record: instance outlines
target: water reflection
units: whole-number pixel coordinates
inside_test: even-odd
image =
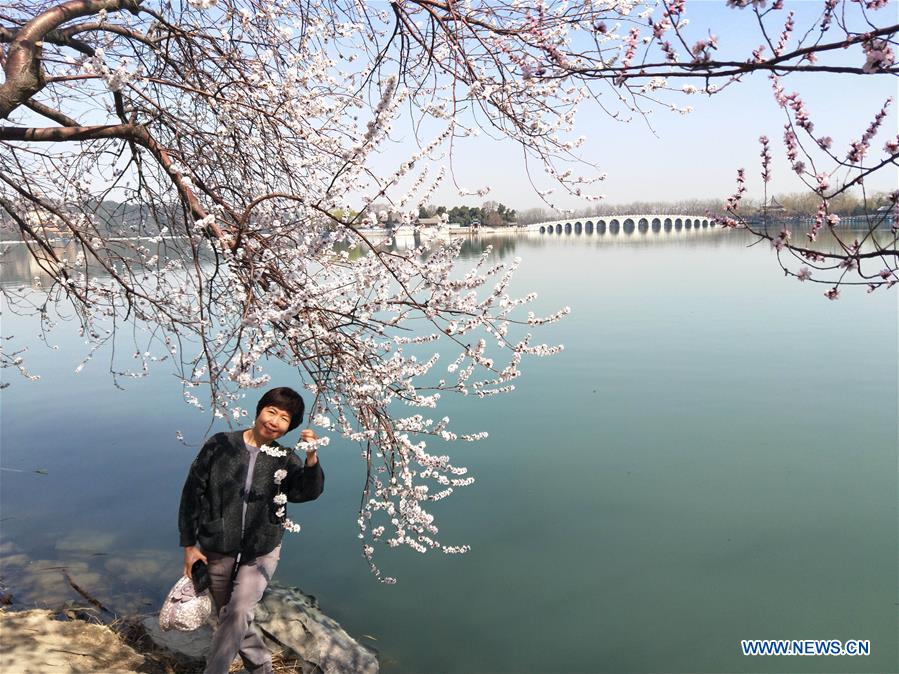
[[[69,579],[88,593],[102,598],[102,603],[117,613],[142,613],[158,603],[158,598],[164,591],[172,573],[166,573],[178,566],[178,551],[172,548],[152,548],[119,550],[113,543],[114,536],[105,532],[80,531],[74,545],[65,545],[63,540],[44,556],[29,556],[16,542],[6,540],[0,543],[0,569],[5,586],[16,589],[13,599],[18,607],[29,605],[58,610],[64,607],[84,605],[84,599],[72,586]]]
[[[83,248],[74,239],[56,239],[49,242],[52,255],[30,242],[8,241],[0,243],[0,286],[28,285],[35,289],[48,288],[52,280],[51,273],[59,267],[54,258],[72,265],[90,276],[97,279],[108,278],[108,273],[96,258],[90,255],[85,257]],[[189,240],[185,237],[168,237],[161,239],[153,237],[133,237],[107,240],[97,249],[107,266],[118,267],[128,262],[142,257],[152,263],[177,258],[184,259],[196,254],[200,260],[212,259],[212,255],[206,247],[200,247],[195,251],[191,250]]]

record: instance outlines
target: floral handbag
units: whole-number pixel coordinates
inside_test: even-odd
[[[209,584],[208,572],[202,562],[197,562],[191,570],[194,579],[183,576],[176,582],[164,600],[159,616],[160,627],[165,631],[174,629],[181,631],[192,631],[206,623],[212,611],[212,599],[208,590]],[[197,567],[202,564],[202,568]]]

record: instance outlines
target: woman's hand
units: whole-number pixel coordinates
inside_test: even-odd
[[[318,461],[316,448],[306,449],[306,459],[305,464],[307,467],[314,466]],[[316,433],[310,429],[305,429],[301,431],[300,438],[301,441],[310,443],[315,441],[318,439]]]
[[[196,561],[201,560],[205,563],[208,563],[206,557],[198,546],[189,546],[184,548],[184,566],[183,575],[189,578],[192,578],[191,571],[193,565]]]

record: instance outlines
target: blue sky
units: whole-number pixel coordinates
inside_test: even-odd
[[[675,96],[669,100],[681,106],[692,105],[695,111],[685,116],[661,109],[650,115],[653,131],[640,119],[627,124],[614,121],[595,106],[584,106],[578,116],[577,133],[589,137],[582,153],[609,176],[595,191],[606,195],[606,202],[616,203],[647,199],[724,198],[733,192],[737,167],[747,168],[749,196],[761,197],[758,137],[764,134],[771,139],[774,173],[769,193],[795,192],[804,189],[785,161],[782,140],[785,115],[772,98],[770,81],[760,72],[714,96]],[[857,140],[888,97],[897,98],[897,78],[889,76],[834,75],[828,74],[791,75],[782,81],[787,92],[798,91],[805,101],[815,123],[815,134],[832,136],[835,149],[844,154],[852,140]],[[512,142],[496,142],[482,135],[458,145],[455,163],[459,183],[470,189],[490,185],[491,193],[486,197],[460,198],[452,186],[442,186],[431,201],[436,204],[477,204],[490,198],[518,208],[544,205],[526,180],[520,149]],[[706,26],[711,26],[720,43],[719,55],[745,58],[762,42],[751,11],[728,8],[722,2],[688,0],[687,14],[692,20],[687,32],[691,42],[707,35]],[[788,2],[769,30],[775,41],[789,10],[797,11],[797,30],[815,22],[823,4],[818,0]],[[881,156],[884,142],[898,131],[895,102],[872,148],[874,156]],[[860,48],[839,51],[819,61],[860,65],[865,61]],[[893,190],[898,184],[895,168],[868,181],[868,190]],[[881,25],[896,21],[899,4],[895,2],[875,15]],[[556,207],[577,208],[590,205],[574,197],[554,199]]]
[[[782,142],[785,113],[775,104],[767,76],[760,72],[713,96],[670,94],[665,99],[680,106],[692,105],[694,112],[685,116],[660,108],[650,114],[651,130],[640,117],[627,124],[612,119],[595,104],[582,106],[573,136],[585,135],[588,139],[580,155],[596,165],[596,172],[608,174],[606,180],[596,185],[595,194],[604,194],[608,203],[648,200],[674,201],[684,199],[726,198],[734,189],[737,168],[747,168],[749,197],[761,197],[758,137],[764,134],[771,139],[774,178],[768,193],[796,192],[805,189],[786,163]],[[790,75],[782,80],[786,91],[799,91],[806,102],[819,135],[832,136],[835,149],[844,155],[851,141],[857,140],[888,97],[898,98],[897,77],[881,75],[862,76],[825,74]],[[510,141],[497,141],[483,135],[456,142],[454,168],[459,184],[469,189],[492,188],[487,197],[460,197],[449,179],[432,197],[431,203],[479,205],[488,198],[519,209],[545,205],[527,180],[520,147]],[[713,32],[719,39],[719,57],[743,60],[762,42],[752,11],[728,8],[723,0],[688,0],[686,16],[692,20],[685,33],[690,43]],[[372,163],[381,175],[387,175],[417,149],[411,132],[399,123],[387,150]],[[789,10],[797,13],[797,32],[817,23],[824,0],[787,0],[785,10],[774,13],[768,29],[775,41]],[[872,156],[880,157],[885,140],[898,132],[895,102],[872,148]],[[895,167],[867,181],[869,191],[894,190],[899,182]],[[820,61],[860,65],[865,61],[861,48],[832,52]],[[893,0],[889,6],[873,14],[880,25],[899,22],[899,1]],[[581,208],[592,204],[558,192],[551,200],[557,208]],[[539,189],[553,187],[539,166],[532,166],[532,174],[542,180]],[[426,142],[444,126],[433,122],[422,136]]]

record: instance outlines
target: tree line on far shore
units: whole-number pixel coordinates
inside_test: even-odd
[[[518,215],[518,225],[557,220],[562,217],[610,216],[632,214],[704,214],[717,215],[724,212],[724,202],[719,199],[692,199],[672,202],[656,201],[637,201],[619,204],[603,204],[564,213],[545,208],[533,208],[520,211]],[[780,194],[767,201],[744,198],[740,207],[745,216],[761,215],[767,206],[768,212],[790,217],[814,217],[820,203],[815,193],[802,193]],[[876,212],[879,208],[890,205],[888,192],[877,192],[866,197],[845,191],[833,198],[830,203],[832,212],[844,217]]]
[[[422,206],[419,210],[419,218],[427,218],[447,214],[448,222],[469,226],[474,223],[494,227],[524,225],[557,220],[564,217],[610,216],[632,214],[659,214],[668,213],[717,215],[724,212],[724,201],[720,199],[692,199],[676,201],[636,201],[618,204],[605,203],[568,212],[563,212],[548,208],[511,209],[495,201],[485,201],[481,207],[471,206]],[[761,215],[766,205],[769,212],[789,217],[814,217],[820,203],[815,194],[809,192],[778,194],[766,202],[760,199],[744,199],[741,206],[746,216]],[[866,197],[852,192],[844,192],[833,198],[830,203],[832,212],[844,217],[862,215],[875,212],[890,203],[888,192],[877,192]]]
[[[546,208],[532,208],[519,211],[496,201],[486,201],[480,206],[457,205],[452,207],[428,205],[419,207],[419,220],[444,215],[448,223],[465,226],[478,225],[492,227],[524,225],[557,220],[564,217],[576,218],[610,216],[632,214],[659,214],[668,213],[717,215],[723,211],[723,203],[717,199],[694,199],[671,202],[659,201],[637,201],[619,204],[605,204],[567,212]],[[154,217],[146,210],[134,205],[105,200],[93,205],[99,227],[111,235],[155,235],[163,227],[169,226],[169,217]],[[767,201],[744,199],[741,206],[747,217],[763,214],[763,205],[767,205],[769,213],[789,217],[814,217],[818,206],[815,193],[779,194]],[[890,203],[888,192],[877,192],[866,197],[845,191],[831,200],[831,211],[843,217],[858,216],[874,212]],[[0,238],[7,240],[20,238],[14,224],[0,215]],[[389,206],[373,204],[368,210],[388,214],[387,221],[380,224],[391,224],[393,213]],[[352,219],[359,214],[354,211],[347,214],[335,210],[332,214],[336,219]]]

